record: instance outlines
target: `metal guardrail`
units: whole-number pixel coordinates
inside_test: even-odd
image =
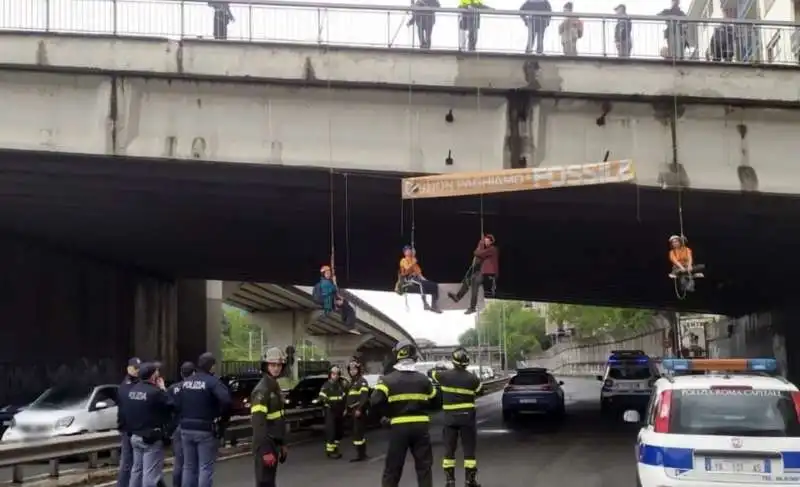
[[[89,469],[97,468],[99,453],[111,452],[113,460],[117,462],[120,445],[119,432],[110,431],[76,436],[67,436],[39,441],[0,444],[0,468],[13,467],[12,482],[21,484],[24,480],[24,465],[48,461],[50,477],[59,477],[59,460],[71,457],[89,455]],[[226,433],[223,443],[233,442],[250,434],[250,416],[232,417]],[[305,408],[307,409],[287,410],[286,419],[291,428],[303,421],[318,419],[322,417],[322,408]]]
[[[432,9],[393,5],[375,5],[263,0],[241,0],[229,3],[234,20],[223,28],[215,28],[213,11],[205,0],[0,0],[0,30],[98,34],[121,36],[148,36],[181,39],[225,38],[240,41],[399,48],[419,48],[416,27],[409,24],[410,13],[435,13],[437,18],[432,37],[432,50],[455,50],[459,48],[458,18],[464,10],[452,8]],[[632,31],[630,46],[615,39],[616,25],[623,17],[610,13],[574,13],[552,12],[539,54],[565,54],[558,30],[562,22],[579,18],[583,23],[583,35],[577,42],[577,57],[659,58],[670,57],[749,64],[782,64],[797,65],[800,46],[800,31],[795,23],[736,19],[671,18],[658,16],[628,16]],[[480,52],[521,53],[531,50],[529,43],[534,37],[522,19],[534,17],[515,10],[482,10],[480,33],[476,50]],[[667,49],[666,26],[670,19],[682,23],[677,43],[683,47],[671,54]],[[726,49],[715,49],[714,39],[726,39]]]
[[[118,431],[93,433],[76,436],[67,436],[27,443],[0,443],[0,468],[13,468],[12,482],[21,484],[24,480],[24,465],[40,462],[49,462],[49,477],[59,477],[59,460],[71,457],[89,455],[89,469],[96,468],[99,464],[98,458],[100,453],[111,452],[113,461],[117,461],[120,444]],[[249,415],[231,418],[224,442],[235,444],[237,440],[251,435]],[[321,418],[324,410],[320,407],[286,410],[286,419],[291,429],[295,429],[304,422]],[[503,388],[509,378],[499,378],[483,382],[484,395],[495,392]]]

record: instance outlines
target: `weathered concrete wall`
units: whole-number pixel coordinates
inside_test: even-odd
[[[119,381],[128,357],[135,355],[145,359],[157,358],[174,362],[175,319],[173,314],[174,290],[170,282],[144,275],[136,271],[28,242],[9,238],[0,238],[0,251],[4,263],[0,287],[0,314],[4,322],[0,329],[0,405],[29,400],[57,380],[64,378],[83,378],[94,383]]]

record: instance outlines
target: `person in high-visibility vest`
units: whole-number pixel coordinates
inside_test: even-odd
[[[434,371],[432,377],[439,383],[442,397],[442,408],[444,412],[444,444],[445,450],[442,464],[445,473],[446,487],[455,487],[455,474],[456,462],[455,453],[460,435],[463,451],[466,487],[480,487],[477,481],[476,445],[477,441],[476,410],[475,400],[481,389],[481,382],[476,376],[466,370],[470,362],[469,354],[462,346],[453,351],[451,358],[454,368],[449,370],[439,371]]]
[[[437,393],[432,381],[424,374],[417,371],[415,366],[418,358],[417,346],[408,341],[401,341],[393,349],[394,364],[391,371],[383,376],[373,390],[371,397],[371,408],[374,414],[387,417],[390,424],[389,442],[381,484],[382,487],[397,487],[401,479],[407,453],[409,449],[414,460],[418,487],[433,487],[432,471],[433,457],[429,428],[431,411],[435,409]]]
[[[464,50],[475,51],[478,39],[478,33],[480,26],[480,14],[478,10],[490,8],[480,0],[460,0],[458,8],[467,10],[460,15],[459,24],[459,50]]]

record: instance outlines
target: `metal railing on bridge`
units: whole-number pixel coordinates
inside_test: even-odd
[[[25,482],[24,466],[40,462],[49,462],[49,477],[60,477],[59,460],[79,456],[89,456],[88,469],[96,469],[99,465],[99,454],[110,452],[112,456],[112,462],[117,462],[120,446],[119,433],[115,431],[104,432],[62,437],[39,441],[0,444],[0,468],[13,468],[12,483],[21,483]],[[296,431],[306,424],[320,420],[323,416],[323,407],[292,409],[286,411],[286,419],[291,431]],[[231,418],[223,443],[235,443],[240,440],[249,438],[252,434],[249,416]],[[482,382],[484,393],[491,393],[502,389],[508,381],[507,377]]]
[[[458,17],[464,10],[451,8],[435,9],[390,5],[341,4],[268,0],[242,0],[229,3],[233,21],[223,29],[214,27],[214,14],[207,1],[183,0],[0,0],[0,29],[11,30],[159,37],[178,39],[224,38],[255,43],[272,42],[342,46],[397,48],[419,48],[416,30],[409,22],[411,12],[435,12],[437,16],[431,48],[435,50],[455,50],[459,47]],[[757,21],[740,19],[700,19],[681,17],[672,19],[681,23],[678,43],[685,48],[678,57],[692,60],[723,61],[748,64],[782,64],[797,65],[800,42],[798,27],[793,22]],[[630,57],[620,53],[619,39],[615,37],[617,23],[624,18],[613,14],[552,12],[540,54],[564,54],[558,27],[565,19],[580,18],[583,23],[583,34],[577,43],[577,56],[664,59],[666,46],[665,28],[668,18],[659,16],[629,16],[632,27]],[[522,18],[530,14],[512,10],[482,10],[477,52],[522,53],[527,51],[529,33]]]

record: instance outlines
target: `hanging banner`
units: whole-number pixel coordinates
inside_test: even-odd
[[[565,187],[631,182],[636,179],[632,161],[623,160],[554,167],[514,169],[489,172],[457,173],[408,178],[402,179],[402,199],[439,198],[499,193]]]

